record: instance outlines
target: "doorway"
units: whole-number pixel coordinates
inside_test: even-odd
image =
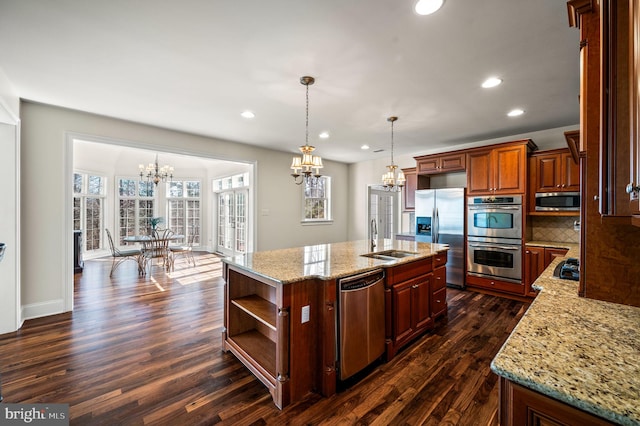
[[[397,212],[398,208],[399,192],[385,191],[382,187],[373,185],[368,187],[368,238],[377,238],[392,239],[398,231],[398,216]],[[373,234],[377,229],[377,235]],[[376,226],[371,225],[375,222]]]
[[[218,193],[217,226],[218,236],[216,250],[226,256],[233,256],[246,253],[247,249],[247,244],[248,229],[247,225],[248,203],[248,189],[239,189],[237,190],[231,190]]]

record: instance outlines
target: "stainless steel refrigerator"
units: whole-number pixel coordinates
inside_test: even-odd
[[[447,285],[464,289],[464,257],[465,199],[465,188],[444,188],[442,189],[416,190],[415,195],[416,241],[446,244],[450,246],[446,267],[447,279]]]

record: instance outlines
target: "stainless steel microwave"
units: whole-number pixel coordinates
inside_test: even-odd
[[[547,193],[535,193],[535,211],[580,211],[580,192],[549,192]]]

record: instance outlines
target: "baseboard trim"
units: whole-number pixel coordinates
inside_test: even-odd
[[[64,307],[64,299],[57,299],[55,300],[25,305],[22,306],[22,315],[21,317],[23,322],[26,320],[38,318],[51,315],[59,314],[65,312]]]

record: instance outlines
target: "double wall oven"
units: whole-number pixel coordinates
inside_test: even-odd
[[[467,270],[469,274],[487,278],[493,278],[518,283],[522,283],[522,196],[518,195],[511,196],[468,197],[467,204],[467,234]]]

